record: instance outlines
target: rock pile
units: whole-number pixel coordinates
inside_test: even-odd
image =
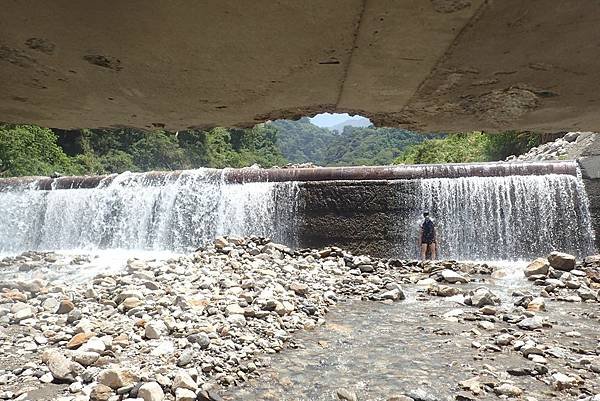
[[[542,161],[555,160],[574,159],[580,155],[583,150],[595,139],[596,133],[588,132],[568,132],[565,136],[554,141],[543,144],[537,147],[533,147],[528,152],[518,156],[512,155],[505,160],[511,162],[532,161]]]
[[[588,258],[582,263],[577,263],[574,256],[558,252],[553,252],[546,258],[539,258],[530,263],[523,272],[529,281],[533,281],[534,285],[544,287],[540,292],[540,297],[570,302],[596,302],[600,301],[599,289],[600,285],[598,270],[600,262],[596,257]],[[543,302],[538,301],[533,303],[534,298],[530,295],[526,304],[525,299],[521,301],[529,310],[529,303],[532,309],[538,310],[543,307]]]
[[[581,378],[567,372],[543,370],[544,360],[561,351],[535,337],[538,331],[552,324],[535,313],[545,311],[545,299],[593,302],[598,300],[596,274],[600,265],[600,258],[590,258],[579,264],[569,255],[555,253],[528,266],[526,276],[534,283],[544,287],[540,294],[516,293],[514,305],[502,304],[498,296],[482,285],[494,269],[488,265],[450,261],[424,262],[356,256],[335,247],[318,250],[294,250],[261,237],[218,237],[213,245],[185,256],[161,261],[130,259],[119,274],[100,274],[87,282],[71,284],[48,282],[41,278],[0,283],[0,399],[29,399],[28,393],[48,385],[57,393],[45,397],[62,401],[144,400],[219,401],[218,387],[238,384],[257,377],[270,363],[270,356],[288,346],[297,346],[291,334],[299,330],[309,330],[323,324],[329,309],[339,301],[362,299],[392,304],[406,299],[405,286],[414,284],[418,290],[417,299],[460,294],[467,308],[450,311],[441,318],[450,322],[476,322],[475,332],[496,333],[488,340],[474,341],[473,349],[480,353],[499,352],[508,347],[536,364],[527,374],[544,376],[560,391],[579,385]],[[36,269],[61,262],[59,255],[31,252],[18,257],[2,259],[2,268],[11,269],[24,264],[35,277]],[[519,390],[505,381],[492,387],[499,396],[517,396]],[[336,395],[341,399],[353,399],[356,394],[340,391]],[[500,324],[512,327],[497,333]]]
[[[215,384],[228,385],[239,383],[259,374],[257,370],[269,362],[264,356],[280,351],[295,330],[312,328],[323,323],[328,308],[343,299],[356,298],[393,302],[406,298],[401,283],[410,281],[405,275],[410,269],[421,270],[415,261],[409,268],[405,263],[352,255],[337,248],[296,251],[262,238],[219,237],[214,241],[214,246],[180,258],[163,261],[128,260],[126,270],[117,275],[99,274],[90,282],[74,285],[58,285],[40,280],[5,282],[1,286],[0,322],[15,335],[4,337],[3,352],[10,353],[21,347],[20,355],[32,355],[29,369],[6,369],[0,373],[4,387],[24,388],[22,384],[65,383],[73,395],[69,399],[103,400],[136,397],[144,400],[218,398],[212,391]],[[7,265],[24,262],[33,270],[46,263],[51,254],[30,253],[1,262]]]

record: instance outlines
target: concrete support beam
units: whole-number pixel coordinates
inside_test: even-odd
[[[13,0],[4,2],[0,16],[0,121],[66,128],[130,126],[147,129],[164,128],[170,130],[217,126],[249,126],[269,119],[298,117],[325,111],[355,111],[370,117],[378,125],[399,126],[421,131],[447,131],[525,129],[540,131],[595,130],[600,129],[600,29],[600,4],[595,0],[312,0],[251,1],[221,0],[193,1],[132,0],[74,1]]]

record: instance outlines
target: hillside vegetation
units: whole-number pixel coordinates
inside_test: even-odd
[[[129,129],[63,131],[28,125],[0,124],[0,176],[47,175],[59,174],[70,175],[120,173],[126,171],[172,170],[205,167],[221,168],[228,167],[243,167],[258,164],[264,167],[280,166],[290,163],[312,163],[322,166],[367,165],[382,165],[394,163],[429,163],[470,162],[500,160],[510,155],[523,153],[540,142],[536,135],[511,133],[490,135],[482,133],[441,135],[418,134],[396,128],[347,127],[340,133],[313,125],[307,117],[296,121],[281,120],[257,125],[251,129],[234,129],[216,128],[206,131],[196,130],[174,133],[162,131],[146,132]]]
[[[519,155],[540,144],[540,135],[535,134],[510,132],[494,134],[476,132],[472,133],[449,134],[446,138],[429,140],[418,144],[409,146],[399,157],[394,160],[394,164],[428,164],[495,161],[502,160],[511,155]]]
[[[281,120],[275,121],[271,125],[277,128],[278,145],[284,157],[291,163],[301,163],[310,162],[322,166],[363,165],[383,165],[392,163],[399,156],[411,145],[422,143],[428,139],[445,137],[442,135],[418,134],[398,128],[382,128],[346,126],[341,133],[311,124],[309,118],[303,118],[297,121]]]

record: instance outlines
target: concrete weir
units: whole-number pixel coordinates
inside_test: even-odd
[[[488,163],[462,163],[438,165],[359,166],[343,167],[295,168],[275,168],[267,169],[253,168],[231,169],[220,170],[216,169],[206,169],[207,174],[215,178],[219,178],[228,183],[271,182],[285,182],[289,181],[308,182],[335,181],[365,181],[402,180],[436,178],[480,177],[493,177],[517,175],[577,174],[577,167],[574,162],[553,162],[509,163],[500,162]],[[100,175],[96,176],[70,176],[53,178],[49,177],[17,177],[0,179],[0,189],[16,186],[31,185],[32,189],[42,190],[92,188],[112,182],[118,175]],[[144,173],[149,183],[159,184],[175,179],[181,175],[183,171],[164,172],[160,171]],[[337,185],[331,183],[327,185]]]
[[[0,199],[6,211],[4,222],[0,221],[0,250],[120,247],[183,250],[198,246],[218,235],[266,235],[292,246],[319,248],[328,245],[337,245],[352,251],[380,256],[415,257],[421,211],[430,209],[439,230],[442,257],[462,259],[525,259],[557,249],[583,256],[594,251],[594,235],[591,226],[598,227],[596,195],[590,206],[583,183],[595,189],[595,180],[588,177],[580,180],[578,163],[571,161],[553,162],[453,164],[441,165],[267,169],[206,169],[170,172],[126,173],[121,175],[53,178],[43,177],[8,178],[0,180]]]

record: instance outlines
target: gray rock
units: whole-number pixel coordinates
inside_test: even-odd
[[[92,365],[98,360],[100,356],[99,353],[93,352],[89,352],[78,350],[72,354],[72,359],[83,366],[88,366]]]
[[[184,350],[181,354],[177,361],[177,366],[182,367],[183,367],[191,363],[193,358],[193,352],[190,350]]]
[[[446,269],[441,272],[441,274],[444,280],[445,281],[452,284],[457,283],[467,283],[468,281],[467,279],[460,274],[454,271],[449,269]]]
[[[145,332],[144,334],[147,339],[160,339],[164,335],[168,333],[168,330],[164,322],[159,320],[154,320],[147,323],[145,327]]]
[[[524,272],[525,276],[528,277],[542,275],[544,276],[548,274],[549,270],[549,264],[547,259],[543,258],[537,258],[527,266]]]
[[[392,290],[385,292],[381,294],[381,299],[388,300],[396,301],[399,300],[404,300],[405,296],[404,292],[400,289],[397,288]]]
[[[543,327],[543,319],[537,316],[535,316],[530,318],[526,318],[517,323],[518,327],[525,330],[532,330],[539,329]]]
[[[500,299],[488,289],[481,287],[472,292],[470,299],[471,305],[477,307],[482,307],[486,305],[495,305],[500,304]]]
[[[575,268],[576,260],[574,256],[565,253],[557,252],[552,252],[548,257],[548,261],[550,266],[558,270],[565,271],[570,271]]]

